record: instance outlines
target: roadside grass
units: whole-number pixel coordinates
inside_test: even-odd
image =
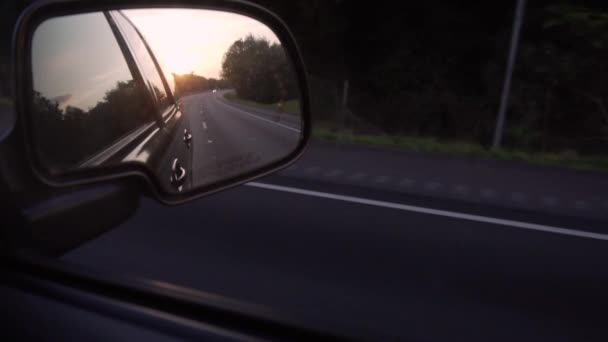
[[[608,172],[608,156],[580,156],[575,151],[567,150],[557,153],[536,153],[507,149],[501,149],[493,150],[474,143],[458,141],[442,141],[432,137],[423,137],[377,134],[359,134],[347,129],[337,129],[330,124],[317,122],[313,126],[312,138],[316,140],[346,144],[394,148],[406,151],[438,155],[514,161],[518,161],[531,164],[565,167],[573,169]]]
[[[243,105],[261,109],[279,111],[279,103],[269,104],[265,104],[259,103],[252,101],[239,98],[236,95],[233,91],[231,91],[224,94],[224,98],[232,102],[238,103]],[[298,100],[294,99],[294,100],[285,101],[283,104],[283,112],[288,114],[299,115],[300,113],[300,105]]]

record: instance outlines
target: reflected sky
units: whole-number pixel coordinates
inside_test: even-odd
[[[118,82],[132,79],[127,65],[102,13],[98,12],[50,19],[42,23],[37,29],[33,37],[32,54],[32,65],[34,89],[47,98],[56,101],[62,110],[69,106],[76,107],[86,111],[102,100],[105,93]],[[267,27],[257,21],[241,15],[224,12],[205,10],[171,9],[140,9],[123,11],[133,22],[144,36],[172,84],[171,73],[182,74],[192,72],[205,77],[220,78],[222,57],[232,43],[248,34],[265,38],[273,42],[279,42],[275,34]]]
[[[220,78],[222,57],[232,43],[250,33],[257,37],[263,37],[272,42],[279,42],[276,36],[268,27],[253,19],[241,15],[218,11],[178,9],[152,9],[148,10],[131,10],[123,11],[133,22],[143,34],[157,56],[161,60],[167,73],[185,74],[191,72],[209,78]]]
[[[32,68],[34,89],[49,99],[57,101],[63,110],[68,105],[86,110],[92,107],[103,98],[106,91],[114,87],[117,81],[124,81],[133,79],[118,45],[105,18],[102,13],[85,14],[55,18],[43,22],[37,29],[34,35],[32,45]]]

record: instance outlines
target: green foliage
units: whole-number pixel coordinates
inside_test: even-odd
[[[211,90],[216,89],[223,89],[228,87],[227,81],[223,79],[207,78],[195,74],[191,72],[190,74],[179,75],[177,74],[173,74],[173,77],[175,85],[175,96],[178,97],[197,92],[202,92]]]
[[[378,135],[370,134],[356,134],[352,130],[336,128],[332,123],[323,122],[315,124],[312,134],[314,139],[336,143],[372,146],[390,148],[412,152],[448,156],[517,161],[531,164],[557,166],[575,169],[608,172],[608,157],[600,155],[582,156],[573,150],[567,149],[554,153],[546,153],[530,152],[514,149],[502,149],[494,150],[485,148],[474,142],[451,140],[440,140],[434,137],[424,136],[409,136],[382,134]]]
[[[45,165],[58,170],[73,167],[105,148],[143,124],[154,119],[152,108],[150,108],[143,92],[137,88],[134,80],[117,82],[115,87],[105,93],[104,99],[88,110],[68,106],[62,110],[56,101],[50,100],[35,91],[33,102],[34,108],[32,115],[34,127],[34,136],[39,156]]]
[[[608,58],[608,12],[601,7],[593,6],[581,1],[571,1],[566,4],[547,6],[531,3],[528,9],[526,24],[518,58],[518,62],[515,74],[510,105],[512,109],[508,116],[506,136],[507,146],[523,150],[556,153],[565,150],[569,150],[588,155],[605,154],[608,147],[608,113],[606,100],[608,96],[608,66],[605,62]]]
[[[238,97],[260,103],[274,103],[298,97],[297,85],[285,52],[281,45],[272,43],[265,39],[249,35],[244,38],[235,41],[224,55],[222,65],[222,75],[237,92]]]
[[[275,111],[277,112],[296,115],[300,115],[300,101],[296,99],[283,102],[274,103],[270,104],[264,104],[238,98],[234,92],[231,91],[224,94],[224,98],[230,101],[240,104],[256,108]]]

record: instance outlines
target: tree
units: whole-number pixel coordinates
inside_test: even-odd
[[[249,35],[234,42],[224,55],[222,65],[222,76],[236,91],[238,97],[261,103],[274,103],[297,97],[297,85],[285,52],[281,45],[272,43],[265,39]]]
[[[33,107],[33,130],[38,154],[43,164],[51,169],[62,170],[75,167],[81,162],[114,143],[127,134],[154,119],[153,110],[143,91],[137,87],[134,80],[116,82],[116,86],[106,92],[102,100],[86,111],[69,105],[62,110],[56,101],[49,100],[38,92],[34,92]]]

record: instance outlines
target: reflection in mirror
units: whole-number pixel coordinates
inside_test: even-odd
[[[54,18],[44,21],[34,32],[31,54],[32,70],[32,97],[29,112],[35,156],[44,169],[52,175],[61,175],[79,169],[103,167],[127,163],[137,163],[147,166],[166,192],[183,192],[252,172],[286,157],[295,150],[302,138],[299,93],[299,89],[291,63],[278,38],[269,28],[257,21],[241,15],[207,10],[177,9],[129,10],[88,13]]]

